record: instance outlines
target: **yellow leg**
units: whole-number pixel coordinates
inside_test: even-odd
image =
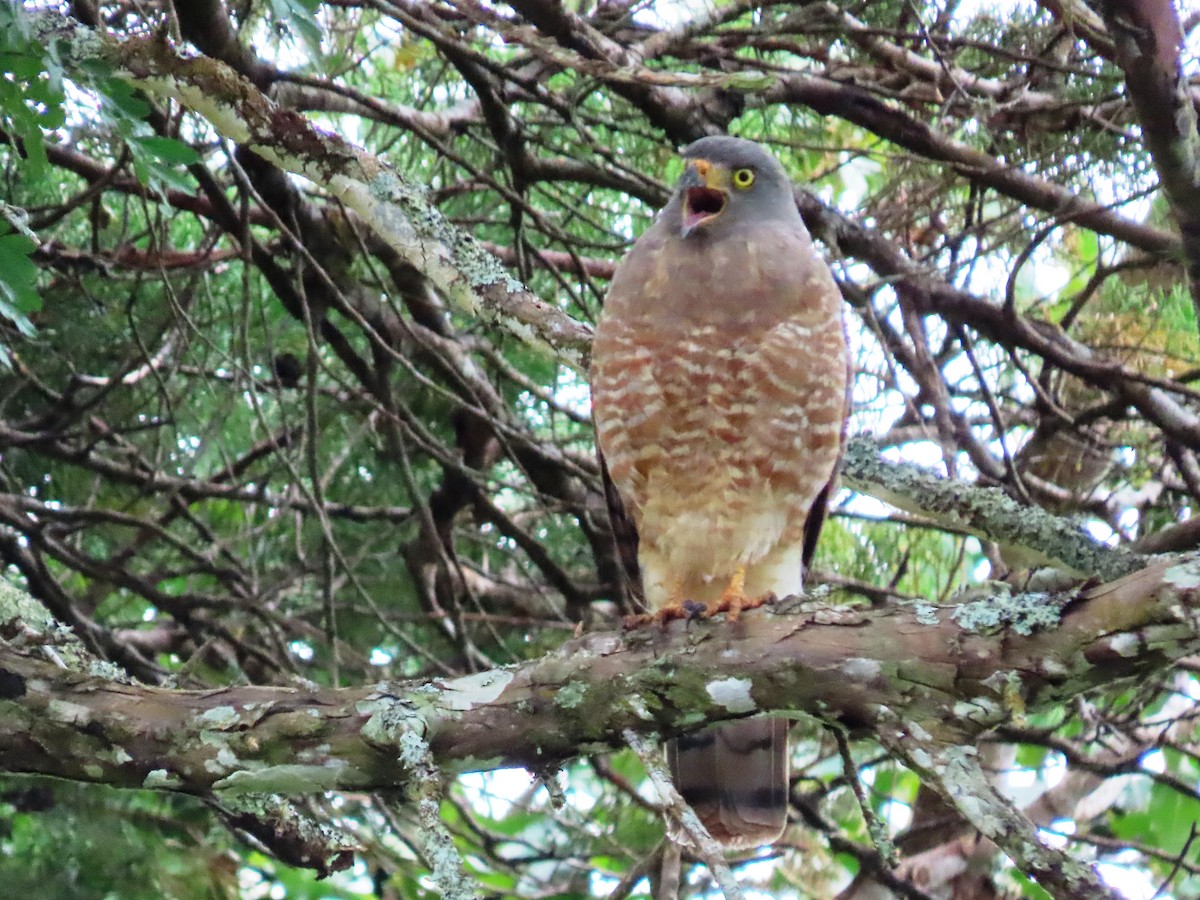
[[[740,565],[735,570],[717,602],[708,608],[707,615],[711,616],[721,612],[726,612],[728,622],[736,622],[743,610],[755,608],[773,600],[774,594],[769,593],[757,598],[748,598],[745,593],[745,567]]]
[[[722,603],[739,599],[745,599],[744,591],[745,581],[745,566],[739,565],[735,570],[728,584],[722,593],[720,600]]]
[[[628,616],[623,621],[624,627],[629,630],[652,622],[664,626],[673,619],[709,618],[723,612],[727,614],[727,621],[732,623],[738,620],[742,611],[758,607],[776,599],[772,592],[756,598],[748,598],[745,593],[745,566],[737,566],[719,598],[707,604],[686,598],[681,578],[672,583],[666,604],[650,614]]]
[[[736,622],[742,609],[746,606],[747,602],[744,591],[745,583],[745,566],[739,565],[735,570],[717,602],[709,611],[710,616],[722,611],[727,612],[727,621]]]

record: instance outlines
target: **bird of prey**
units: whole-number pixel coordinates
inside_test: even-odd
[[[633,524],[642,593],[655,621],[726,612],[728,620],[771,597],[800,594],[844,442],[848,371],[841,296],[829,268],[817,252],[796,208],[790,179],[774,156],[754,142],[725,135],[700,139],[681,151],[686,168],[668,204],[630,250],[614,274],[594,340],[591,369],[593,408],[599,446],[618,507],[614,530]],[[752,846],[776,840],[786,823],[788,795],[786,726],[780,719],[757,719],[723,725],[678,740],[668,749],[677,786],[716,839],[729,846]]]

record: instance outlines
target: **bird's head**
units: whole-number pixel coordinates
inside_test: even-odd
[[[678,183],[668,214],[675,215],[674,207],[678,207],[680,235],[685,238],[694,234],[713,233],[741,222],[764,219],[797,216],[790,181],[779,162],[765,149],[752,141],[726,136],[701,138],[682,150],[685,170]]]

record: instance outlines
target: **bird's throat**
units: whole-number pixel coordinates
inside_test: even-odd
[[[725,194],[720,190],[704,187],[691,187],[686,190],[683,197],[681,231],[682,235],[686,237],[698,228],[702,227],[718,217],[724,210],[727,202]]]

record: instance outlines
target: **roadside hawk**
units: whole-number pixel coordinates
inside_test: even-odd
[[[840,292],[801,220],[787,173],[771,154],[752,141],[720,136],[700,139],[683,150],[686,170],[654,224],[638,239],[615,272],[595,335],[590,375],[599,449],[618,500],[613,530],[632,520],[643,595],[656,620],[727,612],[729,620],[770,597],[800,594],[841,454],[847,410],[847,353]],[[677,785],[717,840],[734,847],[775,841],[786,823],[788,795],[786,725],[779,719],[757,719],[717,727],[676,741],[668,750]]]

